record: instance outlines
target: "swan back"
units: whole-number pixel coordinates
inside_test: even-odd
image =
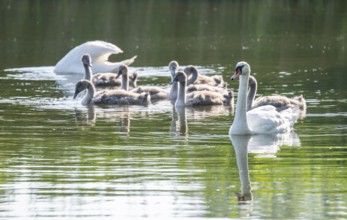
[[[120,48],[113,44],[103,41],[96,40],[98,41],[90,41],[77,46],[71,50],[60,60],[56,63],[54,70],[55,73],[78,73],[76,74],[84,73],[83,67],[80,64],[80,59],[82,55],[86,53],[90,54],[91,58],[93,62],[93,66],[92,69],[94,73],[105,72],[112,72],[118,69],[119,63],[114,63],[108,62],[108,59],[111,54],[118,54],[124,52]],[[130,62],[126,64],[128,65],[135,61],[134,60],[137,56],[125,61]]]
[[[144,93],[149,93],[151,97],[151,101],[158,100],[167,99],[168,97],[168,91],[159,87],[153,86],[144,86],[146,87],[139,86],[141,87],[137,87],[131,90],[131,92],[140,93],[146,92]]]
[[[121,80],[118,76],[117,78],[117,74],[113,73],[97,73],[99,74],[95,74],[92,79],[94,85],[97,86],[121,86]],[[136,72],[132,72],[134,73],[128,73],[129,82],[129,86],[136,88],[137,86],[137,80],[138,76]]]
[[[277,111],[281,111],[287,109],[287,108],[291,108],[293,109],[298,108],[301,112],[300,111],[301,116],[304,116],[306,112],[306,102],[303,96],[302,95],[291,98],[284,96],[279,95],[265,96],[260,97],[255,100],[254,99],[255,95],[257,91],[257,81],[254,76],[250,76],[249,79],[249,90],[247,98],[247,111],[261,106],[267,105],[271,105],[275,107]]]
[[[83,99],[82,102],[83,105],[94,104],[100,104],[121,105],[146,105],[150,103],[150,95],[147,93],[143,93],[139,94],[123,90],[104,90],[97,93],[95,91],[95,87],[90,81],[86,80],[81,80],[76,83],[75,90],[74,98],[76,98],[79,93],[87,89],[87,93]]]
[[[145,105],[150,104],[150,97],[149,93],[142,93],[140,94],[127,91],[123,90],[106,90],[94,97],[93,102],[95,104],[124,105]]]
[[[185,73],[191,77],[188,81],[188,85],[193,84],[207,84],[211,86],[216,86],[224,88],[226,87],[226,83],[224,81],[222,76],[216,76],[218,75],[211,76],[207,76],[199,74],[199,72],[197,68],[195,66],[189,65],[184,70]]]

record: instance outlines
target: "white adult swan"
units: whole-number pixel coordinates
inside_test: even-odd
[[[80,64],[80,60],[83,54],[88,53],[91,57],[93,62],[92,65],[92,70],[94,73],[98,73],[113,72],[117,71],[120,64],[124,64],[129,65],[134,62],[137,56],[135,56],[129,59],[118,62],[112,62],[108,61],[109,55],[116,54],[124,52],[115,45],[111,43],[106,42],[96,40],[98,41],[90,41],[77,46],[71,50],[55,65],[54,72],[62,74],[68,73],[72,73],[83,74],[84,70]]]
[[[300,113],[302,116],[305,115],[306,109],[306,102],[303,96],[302,95],[293,97],[294,98],[288,98],[284,96],[277,95],[267,96],[262,96],[254,100],[257,90],[257,81],[255,77],[251,76],[249,78],[249,90],[247,100],[247,111],[248,111],[255,108],[266,105],[272,105],[277,108],[276,109],[277,111],[281,111],[288,108],[296,108],[300,109]]]
[[[262,134],[283,133],[290,132],[292,128],[298,117],[299,112],[295,111],[291,108],[284,110],[280,112],[277,112],[275,107],[270,105],[262,106],[251,110],[247,112],[246,108],[248,83],[250,74],[250,67],[248,63],[242,61],[237,63],[234,74],[231,78],[233,80],[239,77],[240,78],[238,95],[238,99],[236,104],[236,108],[234,120],[229,130],[229,134],[243,135],[248,134]]]
[[[221,93],[206,91],[197,91],[186,94],[187,78],[186,74],[184,72],[178,71],[180,72],[177,72],[174,78],[172,83],[177,82],[179,83],[178,89],[178,93],[177,98],[175,104],[176,107],[183,106],[189,106],[210,105],[217,105],[230,104],[232,98],[230,93]]]
[[[94,86],[90,81],[86,80],[81,80],[76,83],[75,89],[74,100],[81,91],[87,90],[87,93],[82,100],[82,105],[96,104],[119,105],[145,105],[150,103],[150,98],[148,93],[139,94],[123,90],[104,90],[97,93]]]
[[[117,76],[117,74],[113,73],[99,73],[95,75],[93,75],[92,68],[92,59],[89,54],[84,54],[81,59],[85,70],[85,75],[84,79],[91,81],[94,85],[95,86],[119,86],[121,85],[121,81]],[[128,75],[129,81],[129,86],[130,84],[133,88],[137,87],[137,73],[133,73]],[[122,63],[119,67],[119,72],[123,65],[124,66]]]

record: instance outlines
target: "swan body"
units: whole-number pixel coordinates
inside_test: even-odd
[[[224,94],[208,91],[197,91],[190,93],[186,94],[187,78],[186,74],[183,72],[177,72],[174,78],[172,83],[177,82],[179,83],[178,89],[177,100],[176,98],[175,106],[189,106],[210,105],[222,105],[226,103],[230,102],[231,97],[229,97],[229,94]]]
[[[92,81],[95,86],[121,86],[121,81],[118,77],[117,79],[117,74],[113,73],[98,73],[93,76]],[[137,80],[138,76],[136,72],[132,72],[134,73],[128,73],[129,82],[129,86],[136,88],[137,86]]]
[[[120,48],[113,44],[103,41],[96,40],[98,41],[89,41],[78,46],[77,46],[71,50],[55,65],[54,72],[60,74],[83,74],[84,72],[83,68],[80,64],[80,59],[84,53],[89,53],[93,61],[92,66],[92,72],[97,73],[113,72],[117,71],[120,64],[124,64],[129,65],[134,62],[137,56],[135,56],[129,59],[118,62],[112,62],[108,61],[109,56],[113,54],[118,54],[124,52]]]
[[[111,73],[99,73],[95,75],[93,75],[92,70],[92,59],[89,54],[84,54],[81,60],[83,64],[85,71],[85,75],[84,79],[91,81],[94,85],[95,86],[119,86],[121,85],[121,81],[117,76],[117,74]],[[138,74],[134,73],[130,75],[129,76],[129,84],[133,87],[137,87],[137,75]],[[120,67],[123,65],[121,63]]]
[[[131,92],[140,93],[146,92],[150,94],[151,98],[151,101],[159,100],[168,99],[169,93],[168,91],[159,87],[153,86],[141,86],[136,88],[135,88],[131,90]]]
[[[293,109],[288,109],[278,112],[274,106],[268,105],[262,106],[251,110],[247,112],[246,106],[247,100],[247,93],[250,71],[250,67],[248,63],[244,62],[239,62],[236,66],[234,75],[230,78],[233,79],[240,78],[237,104],[236,105],[236,110],[234,120],[229,130],[230,135],[262,134],[284,133],[292,131],[292,127],[296,121],[298,117],[298,112]]]
[[[255,77],[251,76],[249,78],[249,91],[247,99],[247,111],[248,111],[255,108],[266,105],[271,105],[275,107],[277,111],[281,111],[285,109],[292,108],[298,108],[301,112],[303,115],[306,111],[306,102],[303,96],[302,95],[291,98],[286,98],[288,97],[278,95],[268,96],[263,96],[258,98],[254,100],[255,95],[257,90],[257,81]]]
[[[226,88],[226,84],[224,81],[222,76],[217,75],[211,76],[207,76],[199,74],[198,70],[195,66],[189,65],[184,70],[185,73],[190,76],[191,75],[196,79],[192,81],[195,82],[192,84],[206,84],[211,86],[215,86],[219,87]]]
[[[224,88],[213,86],[206,84],[192,84],[187,86],[187,93],[188,93],[196,91],[205,91],[218,92],[222,93],[226,91],[226,88]]]
[[[81,80],[76,83],[75,89],[74,100],[81,91],[87,90],[87,94],[83,97],[82,101],[82,105],[96,104],[117,105],[145,105],[150,103],[150,98],[148,93],[144,93],[140,94],[127,91],[123,90],[104,90],[97,93],[94,86],[90,81],[86,80]]]

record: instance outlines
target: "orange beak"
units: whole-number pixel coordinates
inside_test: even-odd
[[[241,72],[239,69],[236,69],[234,73],[231,77],[231,81],[232,80],[236,79],[240,76]]]

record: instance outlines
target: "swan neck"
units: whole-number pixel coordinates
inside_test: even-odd
[[[186,100],[186,90],[185,92],[187,81],[183,81],[185,82],[179,82],[178,91],[177,99],[175,103],[175,106],[185,106]]]
[[[171,86],[170,92],[169,95],[169,99],[172,100],[176,100],[177,98],[178,87],[178,83],[176,82],[174,82]]]
[[[128,91],[129,85],[129,78],[127,73],[123,73],[122,76],[121,89],[122,89],[126,91]]]
[[[188,79],[187,84],[188,85],[192,84],[197,80],[198,76],[198,71],[197,73],[196,69],[192,69],[191,72],[191,77]]]
[[[85,75],[85,80],[91,81],[92,77],[92,72],[91,67],[85,64],[84,63]]]
[[[249,90],[247,98],[247,111],[251,110],[251,109],[253,105],[255,95],[257,91],[257,82],[254,77],[250,76],[249,79]]]
[[[238,96],[236,107],[236,110],[234,120],[229,132],[231,134],[240,134],[238,135],[245,134],[250,134],[251,132],[250,128],[249,128],[247,120],[247,99],[248,79],[248,75],[241,75],[240,78]]]
[[[91,103],[96,91],[94,85],[91,83],[89,83],[87,87],[87,92],[82,101],[82,105],[87,105]]]

